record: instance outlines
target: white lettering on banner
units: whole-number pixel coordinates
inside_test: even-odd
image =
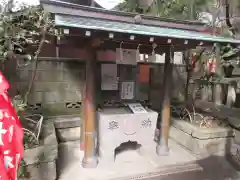
[[[7,97],[6,93],[3,93],[2,95],[7,102],[8,100],[8,95]]]
[[[4,162],[5,166],[7,169],[10,168],[14,168],[14,165],[12,164],[13,158],[9,156],[7,156],[9,153],[8,149],[7,151],[4,151]]]
[[[4,117],[4,114],[2,110],[0,110],[0,119],[1,121]]]
[[[10,117],[7,111],[6,113],[5,111],[4,116],[5,118],[9,118]]]
[[[12,140],[13,132],[13,126],[12,124],[9,128],[9,142],[13,141]]]
[[[0,145],[4,145],[2,138],[2,135],[6,133],[8,131],[5,129],[3,129],[3,124],[4,123],[0,122]]]

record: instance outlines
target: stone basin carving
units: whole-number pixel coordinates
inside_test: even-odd
[[[100,158],[106,160],[110,161],[114,161],[115,155],[115,149],[123,143],[128,141],[137,142],[141,145],[141,150],[145,149],[152,148],[153,141],[154,135],[158,114],[158,113],[152,110],[148,109],[146,113],[136,114],[132,113],[129,109],[125,108],[106,108],[98,112],[99,144],[99,152]]]

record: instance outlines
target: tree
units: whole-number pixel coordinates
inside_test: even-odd
[[[38,64],[37,60],[42,48],[45,43],[49,43],[48,39],[49,35],[52,36],[57,34],[53,21],[48,13],[44,12],[42,6],[25,6],[27,5],[20,6],[20,11],[15,11],[13,10],[16,5],[13,0],[9,0],[1,5],[0,24],[0,56],[4,56],[4,60],[13,59],[16,61],[19,66],[27,66],[30,62],[35,64],[35,69],[25,95],[24,96],[24,103],[27,103],[28,95],[30,94],[34,80],[36,75],[36,71]],[[22,60],[25,64],[21,64]]]
[[[140,0],[125,0],[124,2],[118,5],[117,9],[120,10],[128,12],[133,12],[147,14],[162,17],[178,19],[198,19],[200,12],[207,10],[207,8],[206,7],[210,5],[213,1],[214,0],[161,0],[154,0],[153,2],[150,6],[146,7],[141,7],[139,1]],[[193,16],[192,18],[190,17]]]

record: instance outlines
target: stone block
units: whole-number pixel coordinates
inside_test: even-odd
[[[47,92],[56,91],[63,91],[68,89],[68,83],[60,82],[34,82],[34,87],[32,88],[36,91],[43,91]]]
[[[76,82],[82,79],[83,74],[80,70],[76,70],[74,71],[67,71],[63,72],[63,81],[69,81]]]
[[[82,97],[81,95],[81,91],[79,90],[77,91],[66,91],[61,93],[66,95],[64,96],[63,96],[65,101],[68,102],[76,102],[77,100],[77,102],[81,101]]]
[[[51,161],[53,162],[42,163],[40,164],[40,168],[41,172],[40,170],[42,177],[41,175],[41,180],[56,180],[57,178],[57,172],[56,161]]]
[[[60,116],[58,117],[54,117],[52,120],[54,121],[54,125],[56,129],[57,139],[58,137],[59,142],[64,142],[71,141],[80,140],[81,126],[81,120],[80,116]]]
[[[52,121],[48,120],[46,124],[43,125],[43,130],[42,135],[43,139],[43,143],[39,146],[35,148],[30,149],[26,149],[24,153],[24,157],[23,158],[26,163],[28,170],[30,174],[30,180],[37,180],[41,179],[48,180],[56,180],[57,177],[56,172],[56,161],[58,158],[58,144],[55,129]]]
[[[190,123],[186,121],[182,120],[173,120],[172,125],[174,127],[179,129],[184,132],[191,135],[194,138],[203,139],[220,138],[229,137],[229,136],[233,137],[234,135],[234,133],[232,129],[228,127],[210,128],[201,128]]]
[[[81,125],[81,120],[80,116],[76,117],[77,116],[61,116],[59,117],[55,117],[54,120],[54,124],[55,128],[60,129],[73,128],[82,126]]]
[[[115,149],[123,143],[130,141],[135,142],[142,145],[141,148],[143,151],[151,148],[153,142],[157,119],[158,113],[149,109],[148,108],[146,113],[135,113],[135,114],[124,108],[105,108],[98,112],[98,117],[99,145],[99,153],[101,158],[108,161],[114,161]],[[97,147],[97,140],[95,144]]]
[[[51,70],[55,69],[58,63],[58,61],[39,61],[38,68],[38,70]]]
[[[85,64],[80,62],[67,61],[69,62],[64,62],[62,66],[63,66],[63,71],[73,71],[78,70],[76,71],[81,71],[85,69]]]
[[[30,96],[29,94],[28,102],[31,104],[33,104],[43,102],[43,92],[40,92],[35,91],[31,92]]]
[[[40,76],[41,74],[40,79],[37,79],[37,81],[50,82],[61,82],[63,79],[63,72],[58,70],[52,69],[54,70],[51,70],[39,71]]]
[[[52,162],[46,162],[38,164],[27,165],[26,168],[26,172],[29,173],[29,177],[21,177],[17,179],[22,180],[56,180],[57,178],[56,166],[56,162],[54,161]]]
[[[54,103],[42,104],[42,113],[47,116],[49,117],[53,117],[61,115],[75,115],[80,117],[81,110],[79,109],[75,109],[71,108],[73,109],[66,108],[66,102],[56,102]]]
[[[73,141],[80,140],[81,127],[75,127],[73,128],[57,129],[56,128],[57,137],[60,143],[64,142]]]
[[[209,129],[206,131],[199,127],[194,127],[192,130],[191,128],[192,125],[187,122],[180,121],[177,123],[173,122],[173,123],[170,129],[170,133],[169,135],[171,139],[172,139],[187,149],[192,153],[196,155],[206,156],[209,155],[224,155],[230,153],[230,148],[233,142],[234,136],[233,137],[233,132],[227,128],[226,128],[224,133],[224,128],[221,128]],[[187,123],[191,125],[191,126],[184,126],[187,124]]]
[[[42,92],[42,103],[46,104],[49,103],[59,102],[61,99],[61,95],[57,92],[51,91],[53,92]]]

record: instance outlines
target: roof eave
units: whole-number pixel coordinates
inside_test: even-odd
[[[61,13],[61,14],[86,16],[94,18],[99,18],[100,17],[104,19],[114,19],[120,21],[131,23],[134,22],[134,17],[138,14],[132,13],[122,12],[111,10],[107,10],[100,8],[84,6],[71,3],[62,2],[57,0],[40,0],[40,2],[47,11],[54,13]],[[172,19],[162,18],[144,15],[140,15],[142,16],[142,24],[149,25],[159,26],[164,27],[182,29],[196,31],[201,31],[205,29],[206,24],[198,21],[184,21]]]

